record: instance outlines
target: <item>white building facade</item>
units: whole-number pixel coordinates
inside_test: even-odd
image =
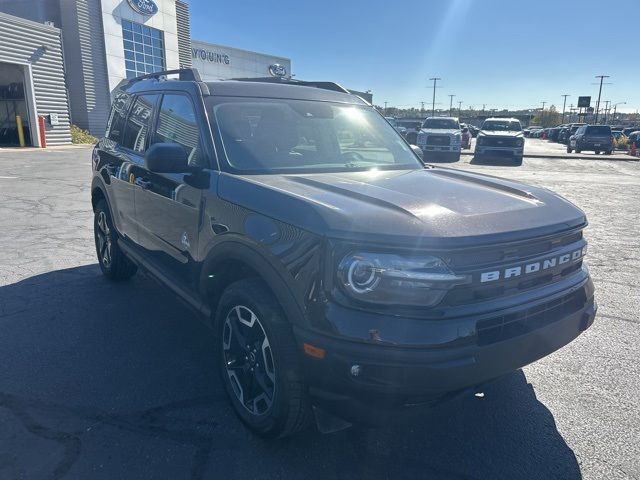
[[[287,58],[229,47],[196,40],[191,40],[191,60],[193,67],[197,68],[204,81],[212,81],[221,79],[266,77],[274,75],[291,76],[291,60]]]

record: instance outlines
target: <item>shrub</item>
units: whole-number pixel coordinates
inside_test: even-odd
[[[73,144],[96,144],[98,141],[98,139],[90,134],[89,132],[81,129],[75,125],[71,125],[71,135]]]

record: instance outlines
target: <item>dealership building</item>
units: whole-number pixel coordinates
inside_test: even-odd
[[[191,39],[189,5],[181,0],[0,0],[0,146],[22,144],[37,146],[71,143],[70,124],[75,125],[99,137],[104,133],[113,92],[122,80],[158,71],[192,66],[198,68],[203,80],[280,75],[291,75],[291,61],[285,58],[208,43]]]

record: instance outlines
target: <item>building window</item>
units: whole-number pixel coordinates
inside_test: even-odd
[[[165,68],[165,60],[164,39],[162,31],[129,21],[122,20],[124,50],[126,74],[127,78],[129,79],[146,74],[164,70]]]

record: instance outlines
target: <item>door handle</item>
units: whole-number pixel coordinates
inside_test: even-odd
[[[147,190],[151,188],[152,184],[153,183],[149,181],[139,177],[137,179],[136,177],[135,183],[136,185],[141,187],[142,189]]]

